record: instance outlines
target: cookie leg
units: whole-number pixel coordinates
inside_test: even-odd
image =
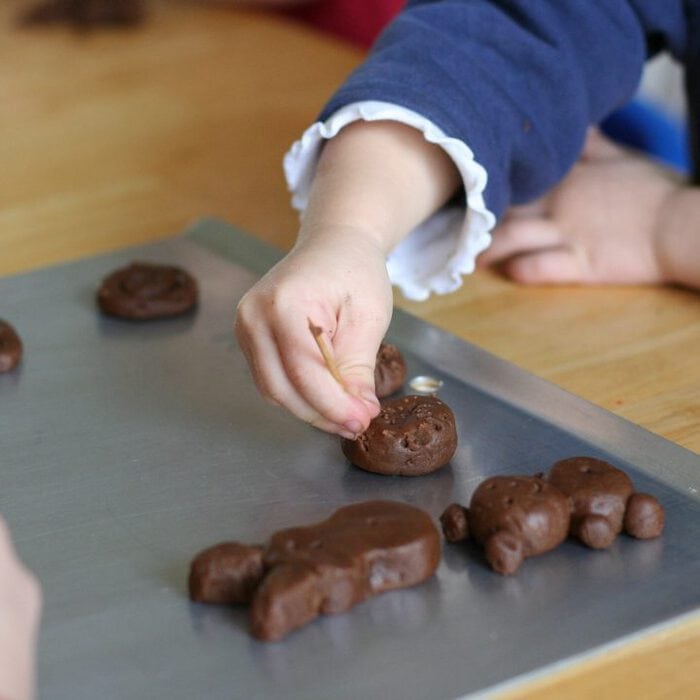
[[[573,529],[573,534],[583,543],[590,548],[599,549],[606,548],[610,546],[618,534],[608,519],[600,515],[589,515],[580,519]]]
[[[274,566],[266,575],[254,595],[250,610],[250,627],[252,635],[264,641],[278,641],[294,630],[307,624],[317,617],[320,613],[324,597],[321,588],[319,576],[313,568],[303,563],[285,563]]]
[[[496,533],[489,538],[484,546],[486,558],[492,569],[498,573],[506,575],[514,573],[518,569],[524,558],[522,541],[512,533],[503,530]]]

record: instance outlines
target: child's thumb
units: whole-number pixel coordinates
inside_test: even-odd
[[[338,368],[347,392],[363,401],[373,417],[378,414],[380,406],[375,391],[375,367],[377,354],[384,332],[366,332],[358,333],[349,341],[343,342],[339,339],[335,349]]]

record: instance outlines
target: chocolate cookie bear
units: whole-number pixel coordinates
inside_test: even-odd
[[[501,574],[512,574],[517,570],[525,558],[549,551],[564,541],[568,533],[570,506],[569,499],[557,489],[540,477],[518,476],[496,476],[487,479],[478,486],[471,498],[469,510],[453,503],[443,514],[440,520],[447,540],[452,542],[470,537],[484,548],[485,557],[492,569]]]
[[[378,416],[373,419],[366,431],[354,440],[342,439],[341,444],[343,453],[354,465],[367,471],[387,475],[420,476],[434,471],[447,464],[454,454],[457,446],[457,435],[454,415],[448,406],[435,397],[412,395],[388,400],[384,403]]]
[[[251,633],[261,640],[276,641],[322,614],[334,614],[344,612],[368,597],[385,591],[415,585],[430,577],[436,570],[440,557],[440,538],[430,516],[422,510],[406,504],[389,501],[370,501],[341,508],[326,520],[311,526],[293,528],[277,532],[263,549],[232,543],[219,545],[198,555],[192,563],[189,585],[191,599],[204,602],[251,602]]]
[[[591,548],[607,548],[623,529],[629,535],[642,539],[657,537],[662,533],[665,517],[664,510],[656,498],[648,494],[634,493],[632,481],[625,473],[605,461],[589,457],[575,457],[559,461],[552,466],[546,476],[547,481],[572,499],[570,534]]]

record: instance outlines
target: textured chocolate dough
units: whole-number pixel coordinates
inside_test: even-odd
[[[406,374],[406,366],[405,361],[399,349],[395,346],[391,344],[382,343],[377,354],[374,374],[375,386],[375,392],[378,398],[384,398],[398,391],[402,386],[405,380]]]
[[[632,500],[633,485],[627,474],[605,461],[590,457],[575,457],[559,461],[551,467],[546,477],[549,482],[571,498],[573,506],[569,533],[591,548],[607,548],[624,528],[629,534],[642,538],[656,537],[661,534],[664,522],[663,508],[653,496],[640,494]],[[629,515],[626,515],[629,504]]]
[[[201,602],[226,604],[249,603],[255,590],[263,575],[263,547],[249,546],[235,542],[225,542],[206,549],[197,555],[191,565],[188,586],[190,598],[194,601]]]
[[[518,476],[496,476],[487,479],[478,486],[471,499],[468,513],[469,531],[472,538],[484,548],[487,561],[494,570],[502,574],[513,574],[525,558],[549,551],[565,540],[568,532],[570,516],[570,501],[563,493],[540,477]]]
[[[369,597],[389,590],[411,586],[424,581],[434,573],[440,560],[440,539],[438,531],[429,515],[416,507],[394,501],[370,501],[343,507],[326,520],[311,526],[288,529],[275,534],[266,548],[264,556],[265,565],[269,570],[255,594],[251,606],[251,630],[253,635],[267,641],[279,640],[293,630],[309,622],[320,614],[335,614],[344,612]]]
[[[97,292],[97,301],[102,312],[109,315],[136,320],[148,320],[179,315],[188,312],[196,305],[198,298],[197,283],[189,273],[178,267],[173,266],[134,262],[128,266],[114,271],[103,280]]]
[[[413,395],[389,400],[383,403],[381,411],[373,420],[366,431],[355,440],[341,439],[342,452],[354,465],[367,471],[388,475],[419,476],[432,472],[447,464],[454,454],[457,446],[457,435],[454,415],[448,406],[435,397]]]
[[[8,372],[15,368],[20,362],[23,354],[23,345],[19,336],[13,327],[6,321],[0,319],[0,373]]]
[[[143,0],[45,0],[32,7],[29,11],[21,15],[19,24],[28,25],[59,24],[70,24],[79,28],[86,29],[102,26],[132,26],[141,22],[145,16],[145,4]]]

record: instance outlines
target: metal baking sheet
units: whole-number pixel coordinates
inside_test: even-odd
[[[0,509],[11,525],[19,552],[44,585],[45,607],[39,645],[39,697],[52,699],[191,698],[455,698],[520,681],[697,612],[700,605],[700,458],[404,313],[396,312],[389,336],[407,355],[410,376],[427,373],[445,381],[440,396],[456,411],[461,444],[450,466],[422,478],[383,477],[358,471],[345,463],[336,440],[265,404],[258,396],[230,332],[236,301],[278,254],[221,222],[207,219],[185,235],[159,243],[0,280],[0,316],[11,320],[24,338],[27,356],[19,371],[0,377]],[[451,500],[467,502],[477,482],[494,473],[534,473],[560,458],[581,454],[606,457],[630,473],[638,489],[655,493],[666,507],[667,527],[662,539],[640,543],[622,535],[609,550],[593,552],[571,542],[544,556],[527,561],[513,578],[495,574],[467,547],[446,546],[438,574],[422,586],[373,598],[343,616],[322,618],[277,644],[260,643],[246,633],[246,610],[189,604],[185,584],[190,558],[200,549],[227,538],[260,543],[277,529],[320,520],[342,505],[370,498],[397,499],[423,507],[436,517]],[[193,316],[140,325],[101,317],[94,307],[95,286],[107,272],[134,259],[178,263],[191,270],[201,282],[201,305]]]

